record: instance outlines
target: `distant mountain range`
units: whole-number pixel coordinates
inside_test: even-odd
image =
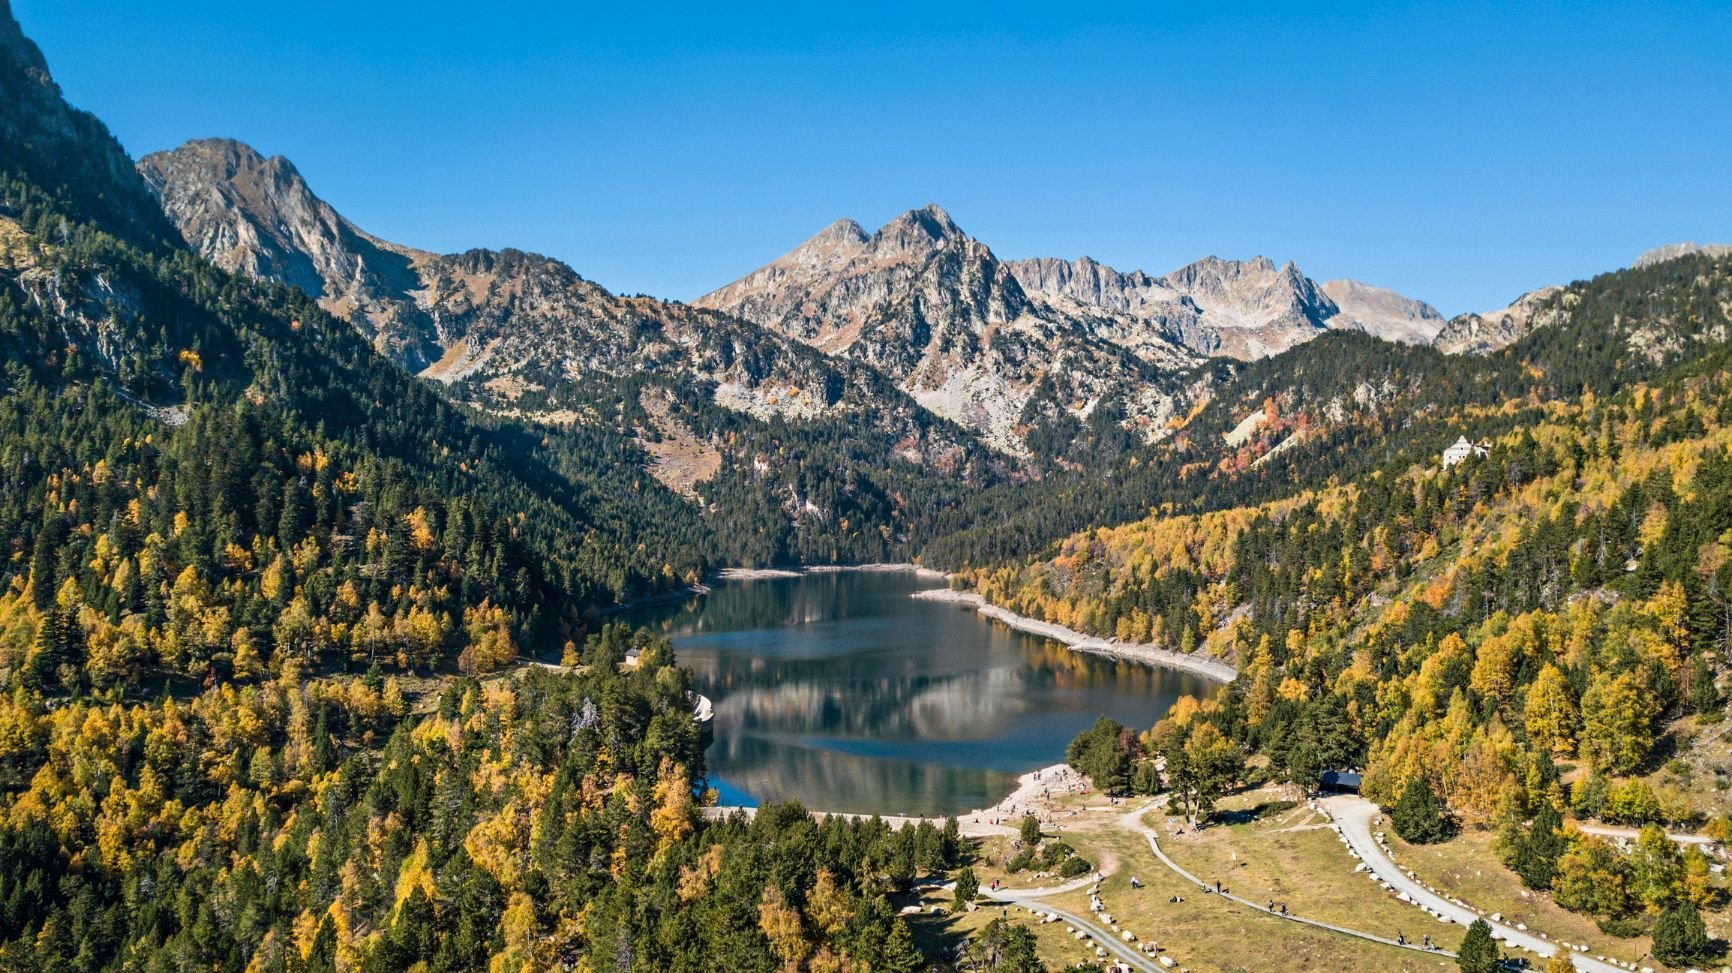
[[[996,302],[975,305],[984,322],[1002,324],[992,314],[1034,313],[1048,320],[1062,320],[1163,367],[1216,354],[1248,361],[1275,354],[1330,329],[1350,329],[1413,344],[1428,344],[1447,326],[1444,317],[1426,303],[1349,279],[1315,283],[1291,263],[1279,266],[1263,256],[1245,262],[1209,256],[1159,278],[1142,271],[1120,271],[1085,256],[1073,261],[1051,258],[999,261],[985,245],[963,233],[942,209],[932,205],[901,215],[871,235],[850,219],[838,221],[779,259],[695,302],[763,323],[832,352],[851,352],[916,288],[925,288],[930,306],[933,283],[965,286],[974,279],[991,285]],[[977,274],[948,281],[921,276],[939,255],[954,252]],[[1006,270],[1018,293],[999,275]]]
[[[613,294],[556,260],[514,250],[438,255],[377,238],[351,223],[310,189],[291,163],[230,140],[208,139],[147,156],[137,165],[186,243],[223,268],[297,287],[355,326],[379,351],[426,379],[464,384],[471,401],[511,413],[521,397],[600,376],[675,375],[702,383],[715,404],[763,418],[809,419],[883,405],[905,415],[922,408],[959,424],[1002,453],[1030,454],[1030,436],[1107,417],[1144,440],[1159,439],[1199,393],[1190,376],[1210,357],[1257,361],[1338,329],[1454,353],[1493,353],[1559,316],[1558,286],[1541,287],[1498,310],[1446,318],[1423,301],[1347,278],[1317,283],[1292,263],[1208,257],[1163,275],[1118,270],[1089,258],[1001,260],[935,204],[908,211],[870,233],[853,220],[838,220],[783,256],[690,304]],[[1677,244],[1643,254],[1637,267],[1692,253],[1724,254],[1727,247]],[[909,398],[886,403],[890,385]]]
[[[189,245],[222,268],[295,286],[356,327],[384,354],[422,377],[448,383],[469,380],[498,402],[563,381],[646,372],[677,373],[712,383],[716,401],[756,415],[811,416],[830,409],[851,392],[878,394],[849,387],[872,379],[867,371],[848,368],[750,324],[675,302],[617,296],[556,260],[511,249],[440,255],[382,240],[355,226],[312,192],[294,166],[282,157],[265,158],[250,147],[230,140],[208,139],[144,157],[138,167]]]
[[[998,448],[1016,450],[1026,424],[1062,414],[1085,418],[1108,399],[1152,435],[1173,413],[1173,379],[1202,360],[1167,334],[1107,310],[1070,308],[1024,288],[1014,271],[977,240],[964,234],[941,208],[930,205],[901,215],[871,234],[849,219],[834,223],[786,255],[737,282],[699,299],[696,304],[750,320],[832,354],[869,363],[930,409],[975,429]]]

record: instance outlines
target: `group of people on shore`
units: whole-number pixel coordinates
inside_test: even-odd
[[[1031,772],[1025,776],[1022,786],[997,806],[975,814],[973,824],[1014,825],[1024,817],[1033,816],[1045,824],[1056,824],[1058,811],[1051,803],[1055,795],[1087,795],[1090,791],[1089,780],[1067,766],[1060,765]],[[1064,812],[1067,817],[1078,813],[1074,808]]]

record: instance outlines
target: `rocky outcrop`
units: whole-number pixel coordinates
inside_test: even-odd
[[[204,140],[144,158],[140,167],[185,240],[199,253],[230,270],[295,286],[370,337],[381,352],[421,377],[451,385],[456,396],[498,413],[564,423],[594,418],[590,394],[617,379],[639,376],[677,384],[679,396],[702,394],[719,406],[759,418],[804,420],[845,414],[862,434],[877,434],[896,444],[896,455],[915,462],[954,456],[965,441],[869,367],[831,357],[745,320],[675,302],[615,295],[555,259],[512,249],[439,255],[382,240],[356,227],[313,193],[292,164],[229,140]]]
[[[1633,263],[1632,268],[1641,268],[1691,255],[1700,254],[1715,258],[1732,256],[1732,244],[1700,244],[1693,242],[1681,242],[1658,247],[1645,252]]]
[[[1565,313],[1558,302],[1553,300],[1565,290],[1561,286],[1553,285],[1524,294],[1505,308],[1481,313],[1467,313],[1450,319],[1433,341],[1433,346],[1449,354],[1484,354],[1501,349],[1517,341],[1534,328],[1559,319]]]
[[[415,293],[423,287],[419,271],[437,263],[437,256],[381,241],[360,230],[313,193],[291,162],[280,156],[267,159],[247,145],[223,138],[192,141],[173,151],[150,154],[137,165],[189,246],[226,270],[291,285],[318,299],[327,310],[349,321],[371,338],[381,352],[417,372],[438,359],[443,351],[432,309],[420,306]]]
[[[1430,305],[1389,290],[1368,285],[1349,279],[1338,279],[1319,284],[1319,290],[1336,305],[1337,314],[1326,323],[1333,328],[1350,328],[1373,334],[1386,340],[1414,344],[1431,344],[1447,323],[1446,319]]]
[[[1202,355],[1220,355],[1247,360],[1273,355],[1334,327],[1364,331],[1395,342],[1426,343],[1442,326],[1445,319],[1427,304],[1347,279],[1319,286],[1290,263],[1278,266],[1264,256],[1241,262],[1210,256],[1158,278],[1143,271],[1119,271],[1086,257],[1071,262],[1049,258],[1012,261],[1009,265],[1027,291],[1047,298],[1074,312],[1099,311],[1125,316]]]
[[[1085,418],[1102,402],[1111,401],[1126,414],[1124,421],[1154,432],[1170,414],[1171,402],[1161,389],[1164,378],[1194,365],[1198,359],[1157,330],[1098,308],[1067,308],[1027,292],[1011,266],[998,260],[987,246],[962,232],[942,209],[931,205],[904,213],[870,235],[850,220],[835,222],[792,251],[747,276],[699,299],[696,304],[752,320],[824,351],[873,365],[929,409],[973,428],[1002,450],[1021,451],[1029,420],[1062,413]]]
[[[1224,260],[1212,255],[1171,273],[1163,279],[1175,290],[1193,300],[1203,311],[1193,342],[1216,342],[1211,352],[1241,359],[1255,359],[1274,354],[1307,340],[1327,329],[1327,322],[1338,310],[1292,262],[1279,266],[1261,255],[1249,261]]]

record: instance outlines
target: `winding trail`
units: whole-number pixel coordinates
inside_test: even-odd
[[[1454,958],[1456,954],[1447,950],[1408,943],[1366,932],[1292,914],[1272,913],[1267,907],[1228,892],[1216,892],[1213,886],[1196,877],[1169,857],[1160,846],[1157,832],[1142,824],[1141,818],[1148,811],[1165,802],[1156,800],[1119,818],[1120,826],[1139,833],[1145,838],[1153,854],[1168,868],[1176,874],[1199,887],[1203,892],[1244,906],[1263,916],[1308,926],[1367,941],[1429,955]]]
[[[1550,958],[1562,948],[1555,942],[1494,922],[1472,910],[1449,901],[1408,876],[1375,841],[1371,823],[1380,810],[1373,802],[1359,797],[1337,796],[1319,802],[1336,822],[1350,846],[1373,873],[1393,888],[1406,894],[1418,904],[1463,926],[1482,919],[1492,927],[1494,937],[1506,945],[1525,950],[1544,958]],[[1576,951],[1567,951],[1577,970],[1583,973],[1625,973],[1624,968]]]
[[[1086,919],[1071,912],[1042,902],[1036,908],[1043,912],[1050,912],[1079,929],[1086,930],[1095,944],[1111,953],[1134,968],[1149,973],[1165,973],[1164,969],[1133,946],[1120,940],[1118,936],[1090,919]],[[1101,878],[1100,873],[1095,873],[1074,882],[1048,888],[1017,890],[1002,889],[995,892],[983,889],[980,894],[995,901],[1016,904],[1036,903],[1041,897],[1060,894],[1086,887]]]
[[[1636,829],[1577,822],[1576,827],[1584,833],[1623,840],[1634,841],[1638,838],[1640,832]],[[1719,842],[1705,835],[1667,831],[1665,837],[1680,845],[1694,845],[1705,852],[1714,853]]]

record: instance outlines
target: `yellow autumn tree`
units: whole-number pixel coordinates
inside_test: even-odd
[[[799,911],[788,904],[781,890],[773,885],[765,886],[758,908],[759,928],[769,942],[772,954],[779,960],[784,973],[799,973],[801,965],[812,949],[812,945],[805,933]]]
[[[1541,670],[1528,690],[1524,712],[1524,724],[1530,738],[1536,745],[1547,750],[1555,756],[1566,757],[1574,753],[1579,716],[1572,688],[1562,671],[1555,665],[1548,663]]]

